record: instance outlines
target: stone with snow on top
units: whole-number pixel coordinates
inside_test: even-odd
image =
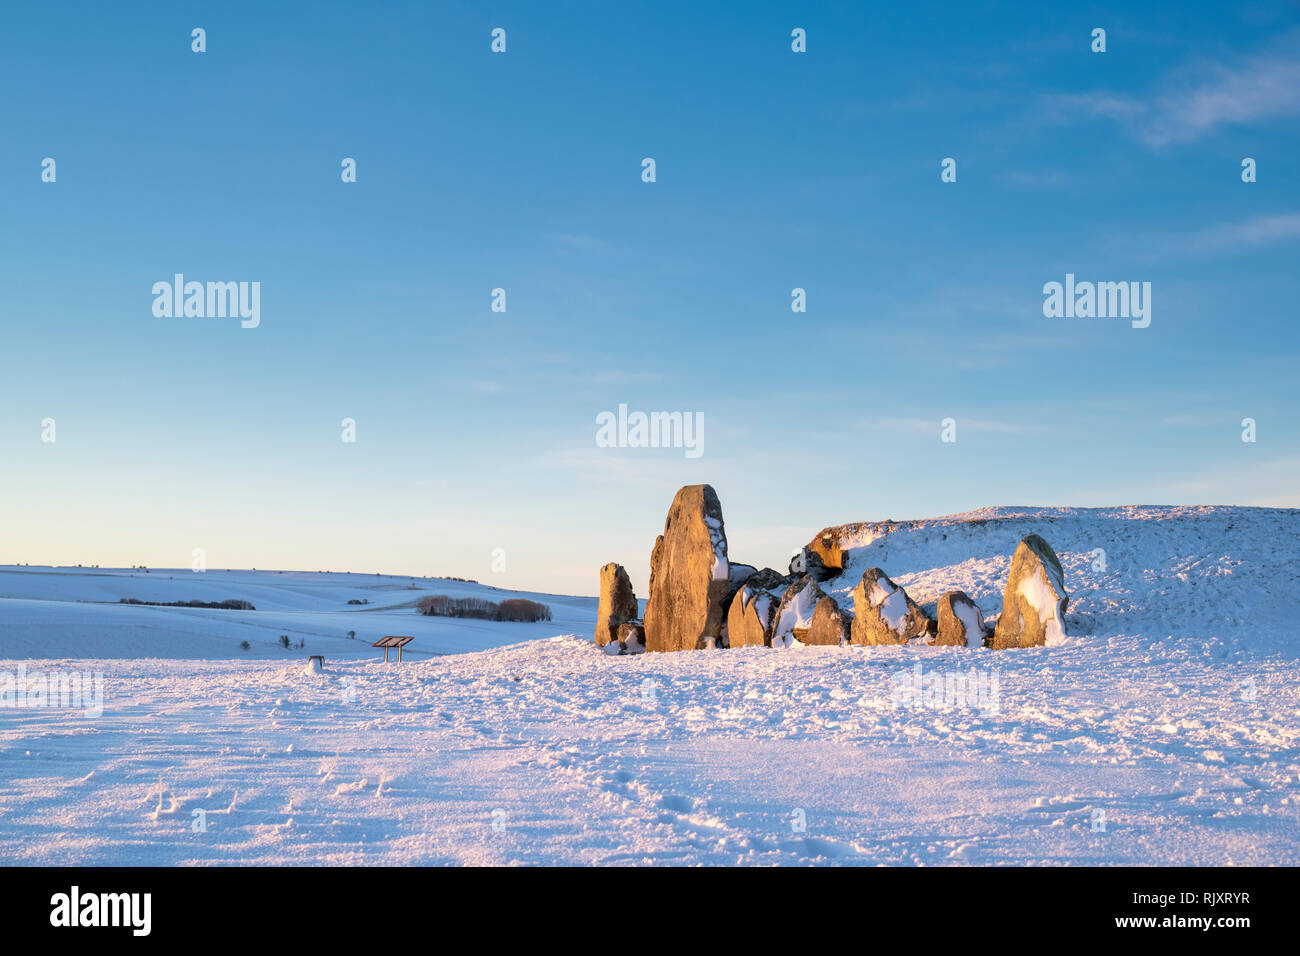
[[[799,640],[801,644],[807,632],[812,626],[816,607],[820,600],[826,596],[811,575],[803,575],[790,585],[783,594],[774,617],[771,640],[772,646],[790,646],[793,640]]]
[[[623,567],[615,563],[609,563],[600,568],[600,587],[595,636],[595,643],[601,647],[618,640],[618,627],[626,621],[638,619],[639,607],[629,576]]]
[[[810,645],[839,646],[848,642],[850,634],[851,618],[831,596],[825,596],[816,602],[811,623],[806,634],[799,639],[804,643]]]
[[[1045,540],[1036,534],[1030,534],[1021,540],[1012,558],[1002,609],[997,621],[992,642],[993,648],[1029,647],[1055,643],[1065,636],[1064,614],[1070,600],[1064,586],[1063,569],[1055,553]]]
[[[851,628],[851,643],[858,645],[881,645],[904,644],[930,633],[933,623],[920,606],[915,602],[879,568],[866,569],[853,594],[855,612]]]
[[[961,590],[953,590],[942,595],[937,604],[937,636],[933,644],[951,646],[982,647],[991,635],[991,629],[984,623],[980,609],[970,597]]]
[[[728,592],[723,601],[723,617],[724,623],[729,619],[730,609],[736,596],[752,577],[757,573],[757,569],[750,565],[731,562],[730,567]],[[727,629],[724,625],[724,644],[726,644],[725,634]]]
[[[726,538],[720,502],[714,489],[708,485],[683,486],[675,496],[668,514],[663,534],[657,539],[651,558],[649,594],[644,620],[647,650],[662,652],[701,649],[718,646],[725,618],[724,603],[731,590]]]
[[[777,605],[776,599],[767,591],[746,585],[740,589],[732,600],[727,619],[728,645],[732,648],[770,645],[772,626]]]

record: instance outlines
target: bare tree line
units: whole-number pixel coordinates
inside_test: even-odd
[[[551,611],[546,604],[518,598],[504,600],[499,603],[480,598],[469,597],[455,598],[445,595],[435,595],[422,598],[417,605],[418,613],[428,616],[440,616],[514,622],[551,621]]]

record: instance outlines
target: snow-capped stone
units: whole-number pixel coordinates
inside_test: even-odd
[[[806,632],[812,627],[816,606],[826,596],[812,576],[804,575],[791,584],[783,594],[774,618],[771,639],[772,646],[789,646],[793,639],[805,644]]]
[[[991,635],[991,629],[984,623],[980,609],[964,591],[954,590],[943,594],[937,604],[937,635],[933,643],[937,645],[981,647]]]
[[[740,591],[757,572],[756,567],[731,561],[729,572],[729,583],[728,592],[723,601],[723,646],[730,646],[728,635],[728,623],[731,608]]]
[[[619,627],[625,622],[639,618],[639,606],[629,577],[623,566],[610,562],[600,568],[600,586],[595,635],[595,644],[602,646],[618,640]]]
[[[1063,569],[1054,551],[1043,538],[1036,534],[1029,534],[1021,540],[1013,556],[1004,595],[1003,609],[998,618],[992,642],[993,648],[1028,647],[1056,643],[1065,636],[1064,614],[1070,600],[1064,586]]]
[[[727,630],[730,648],[770,645],[772,628],[777,602],[772,595],[765,590],[743,586],[732,600],[727,619]]]
[[[715,647],[721,638],[724,619],[724,603],[730,591],[730,567],[720,501],[710,485],[690,485],[678,490],[669,511],[663,534],[657,538],[651,559],[649,595],[644,618],[647,651],[674,651]]]
[[[851,643],[859,645],[904,644],[926,634],[931,630],[933,623],[920,606],[915,602],[878,567],[866,569],[853,594],[855,612],[851,629]]]
[[[801,643],[811,645],[839,646],[849,642],[851,618],[831,596],[824,596],[816,603],[811,624]]]

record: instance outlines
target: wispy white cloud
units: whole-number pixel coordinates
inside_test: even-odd
[[[1124,242],[1136,245],[1135,253],[1143,259],[1160,259],[1178,257],[1217,255],[1235,251],[1243,251],[1271,244],[1300,238],[1300,211],[1253,217],[1246,220],[1214,224],[1189,233],[1171,233],[1143,237],[1140,241],[1126,238]]]
[[[1096,91],[1079,94],[1051,94],[1045,97],[1045,104],[1053,114],[1064,121],[1080,117],[1091,118],[1099,117],[1124,122],[1135,121],[1148,115],[1149,107],[1136,97],[1108,92]]]
[[[1153,146],[1192,141],[1224,124],[1242,124],[1300,114],[1300,63],[1294,43],[1287,51],[1256,56],[1234,69],[1215,64],[1210,69],[1211,79],[1198,85],[1166,94],[1157,98],[1150,122],[1142,126],[1139,134],[1144,141]]]
[[[1300,43],[1293,34],[1269,49],[1230,65],[1216,62],[1195,64],[1167,75],[1152,93],[1144,97],[1106,91],[1048,96],[1044,106],[1059,119],[1104,117],[1120,123],[1140,141],[1153,149],[1193,141],[1225,125],[1242,125],[1300,115]]]

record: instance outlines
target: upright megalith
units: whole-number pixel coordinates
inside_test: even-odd
[[[866,570],[861,580],[853,592],[855,614],[851,626],[851,643],[857,645],[882,645],[905,644],[931,631],[934,625],[922,608],[907,595],[903,588],[895,584],[881,569],[873,567]]]
[[[815,605],[811,624],[802,642],[809,645],[840,646],[849,642],[852,617],[838,605],[833,597],[828,595],[822,597]]]
[[[935,645],[953,646],[982,647],[991,635],[991,630],[984,622],[979,608],[969,596],[959,589],[942,594],[937,604],[937,635]]]
[[[639,606],[629,577],[621,564],[609,563],[600,568],[600,586],[595,641],[599,647],[618,641],[618,632],[621,624],[639,619]]]
[[[721,507],[716,493],[710,485],[693,485],[680,488],[672,502],[663,533],[656,541],[651,558],[649,593],[644,620],[647,651],[672,651],[701,649],[716,646],[722,635],[725,600],[731,592],[730,569]]]
[[[772,628],[777,601],[769,592],[746,585],[739,590],[732,600],[727,618],[727,629],[730,647],[734,649],[749,646],[770,646]]]
[[[728,636],[729,632],[730,610],[735,600],[746,586],[751,578],[757,573],[757,569],[753,566],[732,561],[729,565],[729,583],[728,592],[723,602],[723,646],[730,646]]]
[[[1002,609],[997,621],[991,646],[997,649],[1038,646],[1054,643],[1065,635],[1064,614],[1070,600],[1064,586],[1063,569],[1055,553],[1045,540],[1036,534],[1030,534],[1021,540],[1012,558]]]

